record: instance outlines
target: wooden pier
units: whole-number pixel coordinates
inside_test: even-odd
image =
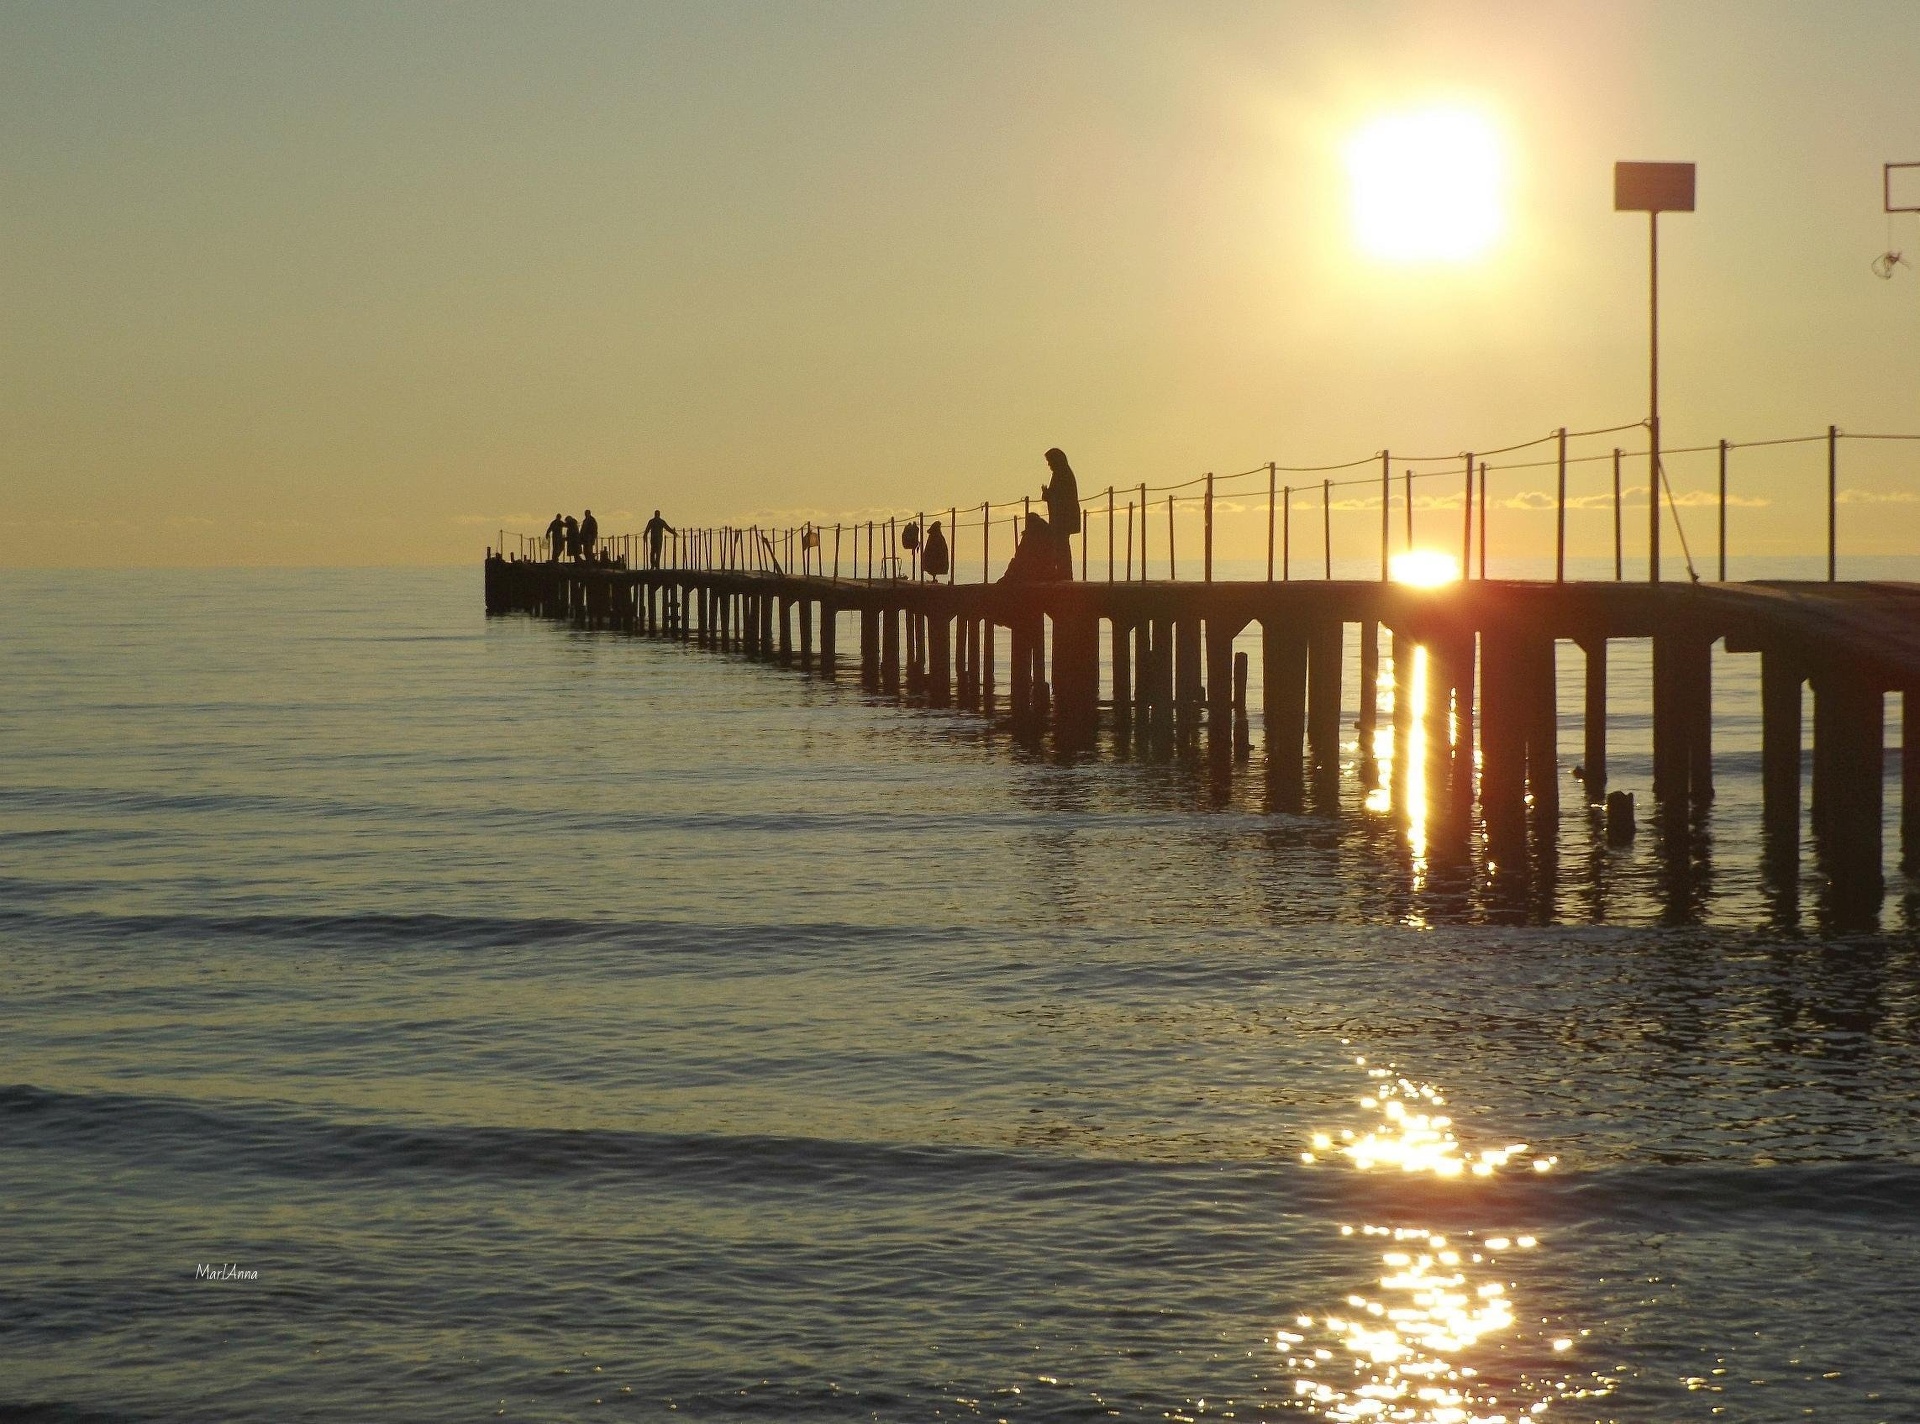
[[[632,568],[488,557],[484,579],[488,614],[523,613],[728,649],[792,664],[824,679],[855,675],[868,690],[1007,720],[1016,733],[1069,758],[1097,753],[1103,740],[1135,757],[1203,757],[1224,770],[1249,757],[1248,669],[1233,640],[1253,623],[1261,626],[1266,788],[1274,810],[1297,810],[1337,796],[1342,728],[1358,723],[1363,751],[1371,746],[1375,700],[1342,690],[1345,625],[1359,625],[1362,680],[1371,690],[1385,636],[1394,679],[1396,732],[1409,720],[1416,658],[1424,669],[1429,834],[1466,851],[1478,828],[1490,870],[1551,849],[1562,793],[1556,670],[1562,643],[1577,646],[1585,660],[1583,797],[1596,805],[1606,793],[1607,648],[1611,639],[1653,640],[1653,811],[1668,842],[1681,840],[1714,793],[1712,647],[1761,657],[1764,819],[1770,854],[1796,853],[1801,819],[1804,685],[1813,689],[1811,811],[1820,864],[1840,900],[1878,905],[1881,892],[1885,694],[1902,692],[1902,854],[1910,867],[1920,855],[1920,583],[1673,583],[1462,581],[1426,588],[1385,581],[957,583],[838,579],[724,569]],[[857,626],[857,645],[842,649],[839,638]]]

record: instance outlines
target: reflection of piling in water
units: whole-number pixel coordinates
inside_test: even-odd
[[[1800,836],[1803,687],[1813,689],[1812,825],[1834,913],[1871,919],[1881,894],[1885,693],[1902,691],[1901,825],[1904,864],[1920,858],[1920,682],[1920,591],[1905,585],[1783,584],[1525,584],[1475,580],[1432,589],[1371,582],[957,584],[812,578],[716,569],[634,569],[488,558],[485,568],[486,609],[687,641],[836,677],[840,618],[858,631],[860,682],[867,691],[998,716],[996,634],[1005,628],[1012,644],[1005,711],[1018,731],[1072,757],[1093,752],[1110,724],[1117,750],[1160,759],[1197,753],[1202,734],[1216,772],[1249,757],[1252,738],[1240,632],[1259,625],[1266,804],[1274,810],[1337,809],[1347,757],[1344,714],[1357,719],[1356,779],[1372,788],[1381,625],[1389,631],[1394,695],[1390,805],[1404,816],[1419,776],[1423,845],[1468,847],[1477,828],[1492,865],[1539,876],[1561,830],[1555,647],[1564,639],[1584,652],[1582,806],[1600,803],[1608,790],[1608,640],[1653,640],[1653,819],[1681,901],[1692,901],[1713,792],[1712,734],[1714,649],[1761,655],[1762,788],[1768,881],[1789,901]],[[1350,714],[1342,679],[1345,625],[1358,624],[1360,689]],[[1415,650],[1427,657],[1422,708],[1413,707]],[[1425,728],[1423,766],[1410,767],[1415,714]],[[1102,697],[1102,624],[1108,636],[1107,696]]]

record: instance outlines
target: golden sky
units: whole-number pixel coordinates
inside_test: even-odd
[[[1700,211],[1663,219],[1665,412],[1669,445],[1847,431],[1920,431],[1920,274],[1877,281],[1868,264],[1891,243],[1920,260],[1920,217],[1882,216],[1881,163],[1920,157],[1920,6],[1911,1],[1707,4],[684,4],[663,5],[10,5],[0,12],[0,559],[10,564],[467,562],[508,529],[591,505],[609,530],[635,527],[658,505],[674,523],[857,517],[1037,492],[1048,445],[1069,451],[1084,490],[1395,450],[1446,454],[1645,414],[1645,219],[1611,212],[1611,163],[1622,158],[1698,161]],[[1383,259],[1356,241],[1344,155],[1351,137],[1379,115],[1439,104],[1484,117],[1503,145],[1504,221],[1490,249],[1459,263]],[[1823,447],[1735,453],[1738,535],[1751,550],[1820,549]],[[1920,552],[1920,446],[1844,446],[1849,548]],[[1550,517],[1497,508],[1495,550],[1550,530]],[[1577,552],[1600,553],[1611,525],[1591,510],[1574,521]],[[1669,468],[1682,491],[1711,484],[1710,463],[1682,457]],[[1499,474],[1520,502],[1552,473]],[[1250,516],[1222,554],[1255,550]],[[1597,495],[1607,477],[1590,465],[1575,492]]]

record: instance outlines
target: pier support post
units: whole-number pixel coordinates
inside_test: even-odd
[[[1910,872],[1920,869],[1920,688],[1910,686],[1902,692],[1902,798],[1901,811],[1903,867]]]
[[[778,625],[778,657],[783,664],[791,662],[793,650],[793,600],[783,596],[776,600],[776,613]]]
[[[1198,715],[1202,698],[1202,667],[1203,649],[1200,619],[1192,616],[1176,617],[1173,627],[1175,737],[1183,751],[1196,741]]]
[[[1263,620],[1263,715],[1266,768],[1271,804],[1280,811],[1298,811],[1302,804],[1302,761],[1306,724],[1306,701],[1308,685],[1308,642],[1302,629],[1277,617]]]
[[[1054,682],[1056,709],[1056,746],[1061,752],[1078,753],[1092,750],[1098,741],[1098,622],[1092,615],[1075,612],[1056,619],[1054,634]]]
[[[1519,651],[1510,632],[1482,634],[1481,643],[1481,700],[1482,756],[1479,794],[1489,859],[1497,867],[1513,869],[1523,862],[1526,844],[1526,795],[1527,745],[1523,679]]]
[[[1226,619],[1210,616],[1205,623],[1207,718],[1207,746],[1210,760],[1218,765],[1231,763],[1233,752],[1233,641],[1239,629]]]
[[[946,614],[929,615],[927,626],[928,663],[925,690],[930,705],[943,708],[951,705],[951,624]]]
[[[1551,849],[1557,841],[1560,801],[1558,774],[1558,732],[1556,642],[1550,637],[1529,638],[1522,646],[1525,661],[1527,786],[1544,848]]]
[[[818,671],[824,679],[831,681],[837,677],[836,660],[836,641],[838,609],[834,604],[823,601],[819,603],[819,654]]]
[[[1031,714],[1036,728],[1043,727],[1051,718],[1053,707],[1053,693],[1049,662],[1048,619],[1042,614],[1036,614],[1030,643],[1032,702]]]
[[[1145,757],[1151,750],[1154,696],[1154,660],[1151,619],[1143,619],[1133,626],[1129,635],[1132,654],[1133,684],[1133,741],[1136,752]]]
[[[1146,737],[1150,754],[1158,759],[1172,754],[1175,738],[1174,697],[1174,623],[1165,617],[1155,617],[1147,636],[1149,651],[1143,660],[1149,700]]]
[[[1034,678],[1034,643],[1038,629],[1037,624],[1023,615],[1016,614],[1009,626],[1011,671],[1010,688],[1012,717],[1017,729],[1026,730],[1033,722]]]
[[[1116,741],[1124,751],[1131,739],[1134,694],[1131,658],[1131,628],[1116,617],[1110,624],[1110,671]]]
[[[1583,753],[1582,774],[1586,805],[1604,805],[1608,777],[1607,742],[1608,645],[1604,635],[1596,634],[1580,641],[1584,659]]]
[[[1245,652],[1234,652],[1233,657],[1233,735],[1234,757],[1237,762],[1249,761],[1251,752],[1250,711],[1248,698],[1249,658]]]
[[[1826,668],[1814,673],[1814,806],[1821,859],[1838,900],[1854,905],[1881,893],[1884,693],[1849,670]]]
[[[882,609],[881,674],[883,691],[898,695],[901,688],[901,658],[900,635],[902,611],[895,606]]]
[[[1342,696],[1343,623],[1334,621],[1315,623],[1308,634],[1308,705],[1307,736],[1316,784],[1329,781],[1337,785],[1339,764]]]
[[[1476,697],[1476,636],[1468,631],[1457,639],[1450,656],[1454,690],[1454,752],[1451,776],[1450,830],[1455,843],[1463,853],[1470,840],[1475,787],[1477,721],[1475,713]]]
[[[956,702],[961,709],[972,710],[977,704],[977,638],[974,620],[963,616],[955,620],[955,668]]]
[[[1768,649],[1761,652],[1763,828],[1767,838],[1779,846],[1797,845],[1799,837],[1803,743],[1802,715],[1804,671],[1784,653]]]
[[[1685,809],[1690,805],[1704,804],[1712,798],[1711,759],[1711,644],[1697,633],[1656,634],[1653,645],[1654,736],[1654,794],[1657,802]]]
[[[1408,772],[1410,755],[1414,680],[1413,675],[1414,643],[1410,634],[1398,628],[1391,630],[1389,647],[1393,678],[1393,695],[1391,726],[1393,747],[1389,791],[1392,806],[1397,813],[1404,814],[1407,806]]]
[[[1359,667],[1359,708],[1356,726],[1359,748],[1359,766],[1363,785],[1369,789],[1378,785],[1378,763],[1375,751],[1375,737],[1377,725],[1379,668],[1379,624],[1365,619],[1360,626]]]
[[[862,607],[859,612],[861,635],[862,683],[869,692],[877,692],[880,687],[881,676],[880,629],[880,614],[878,610],[870,607]]]
[[[797,605],[800,664],[803,669],[811,670],[813,664],[813,618],[816,605],[812,600],[799,599]]]
[[[981,631],[980,686],[980,709],[990,720],[993,714],[996,692],[996,623],[990,617],[982,621]]]
[[[1449,809],[1449,795],[1453,756],[1450,727],[1453,701],[1453,674],[1447,644],[1439,638],[1432,638],[1425,644],[1426,666],[1424,706],[1421,710],[1425,748],[1424,765],[1419,769],[1424,778],[1428,830],[1435,831],[1446,820]]]

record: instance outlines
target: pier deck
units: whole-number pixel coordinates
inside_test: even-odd
[[[1363,683],[1378,677],[1383,629],[1400,708],[1412,697],[1414,650],[1423,654],[1428,800],[1441,832],[1483,837],[1488,866],[1521,861],[1558,819],[1561,785],[1556,646],[1575,643],[1585,658],[1583,796],[1596,805],[1606,796],[1607,643],[1617,639],[1653,640],[1653,796],[1664,836],[1675,837],[1713,796],[1712,646],[1762,658],[1763,810],[1771,849],[1797,848],[1802,787],[1802,687],[1813,688],[1812,818],[1823,868],[1846,899],[1877,902],[1881,890],[1885,694],[1903,693],[1902,829],[1909,865],[1920,852],[1920,584],[1811,582],[1695,583],[1460,581],[1429,588],[1385,581],[960,583],[837,579],[729,569],[630,568],[488,557],[485,600],[489,614],[529,613],[780,658],[826,678],[856,674],[868,688],[1009,720],[1015,731],[1070,757],[1095,752],[1103,731],[1140,756],[1202,755],[1227,766],[1250,752],[1246,655],[1234,652],[1236,635],[1260,625],[1266,774],[1274,807],[1294,810],[1316,778],[1337,777],[1341,728],[1357,724],[1369,746],[1377,699],[1342,695],[1344,625],[1359,624]],[[844,617],[858,628],[845,662],[839,645]]]

